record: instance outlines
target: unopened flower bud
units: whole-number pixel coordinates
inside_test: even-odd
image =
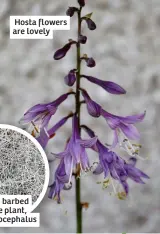
[[[71,70],[68,74],[69,75],[65,76],[64,80],[66,85],[71,86],[73,86],[76,80],[75,70]]]
[[[55,52],[54,56],[53,56],[55,60],[58,60],[64,58],[62,57],[66,57],[65,56],[71,47],[71,45],[77,43],[75,41],[71,41],[68,43],[63,47],[59,49]]]
[[[87,24],[89,29],[91,30],[95,30],[96,28],[96,24],[93,22],[95,21],[93,21],[89,18],[85,18]]]
[[[78,8],[74,7],[69,7],[67,11],[66,10],[66,15],[71,17],[75,14],[74,13],[78,11]]]
[[[79,5],[82,7],[86,6],[85,5],[85,0],[78,0]]]
[[[79,37],[79,41],[81,44],[85,44],[87,40],[87,37],[86,36],[80,35]]]
[[[91,57],[91,58],[86,59],[86,63],[88,67],[92,67],[91,68],[96,66],[96,64],[95,60]]]
[[[101,106],[90,98],[90,97],[86,90],[82,89],[81,88],[82,96],[83,96],[87,106],[88,113],[92,116],[98,118],[101,114]]]

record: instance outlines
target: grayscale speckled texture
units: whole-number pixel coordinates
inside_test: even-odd
[[[138,185],[134,183],[130,183],[131,198],[127,201],[121,201],[110,195],[107,190],[102,190],[100,185],[96,184],[97,178],[88,176],[82,180],[82,200],[90,203],[89,209],[83,212],[84,232],[160,232],[160,178],[159,174],[160,162],[160,146],[159,142],[160,128],[159,117],[160,110],[160,0],[88,0],[84,13],[94,12],[93,17],[97,24],[97,31],[88,31],[84,24],[83,31],[89,38],[87,45],[83,47],[83,52],[87,53],[95,58],[97,65],[93,70],[83,66],[83,72],[90,74],[105,80],[116,81],[128,91],[125,96],[115,96],[108,94],[100,88],[86,81],[82,83],[87,89],[92,97],[100,103],[110,112],[120,115],[125,115],[148,111],[144,122],[137,125],[142,135],[140,144],[144,145],[140,153],[144,157],[148,157],[148,161],[138,161],[139,168],[146,172],[151,178],[146,185]],[[76,0],[1,0],[0,5],[0,123],[12,124],[18,126],[18,121],[26,110],[35,104],[53,100],[69,89],[63,83],[63,78],[69,70],[75,66],[75,52],[74,48],[62,61],[54,61],[52,57],[54,51],[66,43],[69,38],[75,38],[76,18],[72,18],[71,31],[55,31],[53,40],[9,40],[9,15],[64,15],[68,5],[74,5]],[[75,223],[74,184],[73,189],[63,193],[63,205],[58,205],[46,197],[36,210],[41,213],[41,228],[1,228],[0,232],[75,232]],[[94,120],[86,114],[86,109],[83,107],[82,121],[95,129],[104,142],[110,143],[112,139],[112,133],[107,127],[105,122],[102,118]],[[69,121],[56,136],[48,148],[48,152],[58,152],[64,149],[65,140],[69,135],[72,123]],[[54,123],[72,108],[74,103],[71,97],[71,101],[67,101],[60,107],[53,119]]]
[[[34,143],[26,136],[14,130],[7,128],[0,128],[0,150],[1,154],[0,159],[0,194],[13,195],[32,195],[32,204],[35,203],[42,192],[44,186],[45,180],[45,165],[41,154]]]

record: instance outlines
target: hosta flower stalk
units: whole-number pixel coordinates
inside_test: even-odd
[[[140,148],[139,144],[130,142],[130,141],[139,139],[140,135],[139,130],[133,125],[144,120],[146,112],[135,115],[129,115],[125,117],[112,114],[94,99],[90,95],[88,91],[81,84],[81,78],[86,79],[89,85],[92,83],[102,88],[110,94],[115,95],[121,95],[126,94],[126,90],[121,86],[109,80],[104,80],[94,77],[94,75],[87,75],[81,72],[81,63],[83,62],[90,70],[97,65],[93,57],[86,54],[81,54],[81,47],[88,43],[88,39],[86,35],[82,34],[81,29],[82,22],[87,24],[89,30],[93,31],[97,28],[96,24],[92,19],[92,13],[85,15],[81,13],[86,4],[86,0],[77,0],[79,6],[69,6],[65,14],[71,17],[77,17],[77,35],[76,40],[71,39],[64,45],[54,53],[53,58],[58,61],[66,56],[71,48],[76,49],[76,61],[66,74],[63,80],[68,87],[72,86],[73,90],[69,91],[58,98],[54,101],[44,104],[37,104],[28,110],[21,119],[21,123],[26,124],[30,123],[32,127],[31,133],[39,142],[43,148],[47,147],[48,142],[54,138],[60,128],[70,119],[72,119],[72,129],[64,149],[60,153],[52,152],[53,159],[58,161],[58,165],[54,173],[54,177],[52,182],[49,186],[50,188],[48,197],[52,199],[56,199],[58,203],[62,203],[61,196],[62,191],[72,189],[72,184],[73,176],[75,179],[77,233],[82,233],[82,209],[87,203],[81,201],[81,175],[91,172],[96,175],[103,173],[105,181],[105,187],[109,186],[107,181],[111,180],[113,185],[115,182],[122,186],[122,190],[117,197],[122,198],[120,194],[127,197],[130,190],[128,181],[130,179],[135,182],[140,184],[144,184],[144,180],[149,178],[146,174],[136,167],[137,155]],[[85,118],[81,118],[81,106],[82,102],[86,107],[89,115],[97,120],[105,119],[113,135],[113,140],[112,144],[107,144],[105,138],[100,140],[93,130],[86,126],[84,122]],[[52,116],[56,114],[57,110],[61,105],[72,93],[75,98],[75,109],[71,109],[71,113],[61,119],[50,127],[49,126]],[[97,162],[95,162],[94,167],[90,165],[90,157],[87,151],[88,148],[97,152]],[[115,152],[118,146],[125,151],[128,157],[124,158]],[[81,130],[85,130],[88,135],[88,139],[82,139]],[[104,129],[104,136],[108,132]]]

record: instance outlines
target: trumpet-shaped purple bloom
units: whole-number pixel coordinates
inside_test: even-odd
[[[56,131],[66,123],[66,121],[74,114],[71,114],[63,118],[51,128],[48,131],[44,128],[41,130],[40,135],[38,138],[36,138],[39,143],[40,143],[43,148],[45,148],[47,146],[48,142],[51,138],[55,136]]]
[[[71,40],[69,43],[68,43],[63,47],[59,49],[55,52],[53,57],[55,60],[59,60],[63,58],[64,56],[65,58],[65,56],[73,44],[76,44],[76,42]]]
[[[58,197],[57,198],[57,202],[60,203],[61,203],[60,193],[62,189],[64,189],[65,184],[69,182],[69,177],[66,173],[65,170],[65,166],[63,158],[60,162],[60,163],[55,173],[55,179],[52,185],[48,186],[50,187],[50,190],[48,196],[50,199]]]
[[[45,104],[38,104],[29,109],[24,115],[20,121],[21,124],[26,124],[31,122],[36,126],[34,127],[38,127],[38,129],[47,128],[49,121],[51,118],[56,112],[58,107],[63,101],[67,99],[68,95],[73,94],[73,92],[69,92],[69,93],[64,94],[59,97],[59,98],[52,102]]]
[[[72,172],[74,167],[78,164],[80,164],[81,170],[84,170],[89,169],[89,162],[88,157],[86,152],[86,148],[91,148],[96,143],[97,139],[97,137],[90,138],[89,140],[82,140],[80,136],[78,125],[78,119],[76,115],[74,115],[72,121],[72,135],[68,142],[66,146],[65,151],[62,152],[54,155],[60,159],[61,160],[55,174],[55,179],[54,183],[50,186],[49,198],[51,198],[57,196],[58,198],[58,202],[60,202],[60,191],[65,188],[64,187],[66,183],[70,183],[71,182]]]
[[[104,81],[91,76],[82,75],[82,77],[83,77],[90,81],[91,82],[100,86],[108,92],[112,94],[120,95],[121,94],[125,94],[126,92],[122,87],[115,83],[110,81]]]
[[[142,178],[149,179],[149,177],[144,173],[135,167],[136,162],[136,158],[130,158],[129,162],[128,163],[116,154],[115,152],[111,151],[106,147],[98,140],[97,140],[95,149],[99,154],[99,163],[97,167],[93,173],[95,174],[99,174],[104,173],[104,178],[105,178],[110,175],[113,179],[117,180],[120,182],[124,189],[126,194],[128,194],[129,190],[127,179],[129,178],[138,183],[144,184]],[[91,138],[95,136],[94,132],[90,129],[88,127],[84,126],[85,129]]]
[[[140,137],[140,135],[137,129],[133,124],[134,124],[143,120],[145,116],[146,112],[145,112],[141,114],[129,116],[123,117],[114,115],[102,109],[101,114],[106,120],[110,128],[114,130],[114,138],[112,147],[115,147],[119,141],[118,136],[118,132],[121,130],[127,138],[134,140],[139,139]]]
[[[82,93],[83,96],[86,103],[88,112],[91,116],[95,117],[99,117],[101,114],[101,109],[102,109],[100,105],[93,101],[88,94],[84,89],[81,89]]]
[[[123,159],[118,156],[115,152],[111,151],[106,147],[99,141],[97,141],[97,146],[99,154],[99,164],[94,172],[94,174],[99,174],[103,172],[104,172],[104,177],[106,178],[110,173],[110,176],[121,183],[127,195],[129,191],[129,185],[128,187],[127,179],[129,178],[138,183],[144,183],[142,179],[140,178],[143,178],[148,179],[149,177],[141,171],[135,167],[135,165],[136,159],[130,161],[132,162],[128,163],[123,160]],[[134,165],[133,163],[134,161]]]
[[[88,157],[86,152],[86,148],[91,148],[96,143],[97,139],[97,137],[94,137],[90,139],[86,140],[82,140],[80,136],[80,133],[78,127],[78,120],[76,115],[73,116],[72,125],[72,135],[68,143],[67,144],[65,151],[61,152],[62,153],[54,154],[59,158],[64,159],[65,168],[66,174],[70,177],[72,173],[72,169],[78,164],[80,164],[82,170],[85,170],[89,168],[89,162]]]
[[[67,76],[65,76],[64,80],[66,84],[66,85],[71,86],[73,86],[76,80],[76,78],[75,69],[72,70],[71,69]]]

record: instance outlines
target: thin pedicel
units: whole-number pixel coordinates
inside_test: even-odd
[[[62,59],[69,54],[71,47],[76,48],[77,59],[76,60],[76,69],[75,67],[68,72],[64,78],[64,82],[67,86],[71,87],[75,85],[75,90],[62,95],[56,100],[46,104],[38,104],[29,109],[24,115],[21,121],[24,123],[32,123],[33,128],[32,133],[44,148],[46,147],[49,141],[54,137],[56,132],[72,117],[72,133],[66,143],[65,149],[61,152],[56,154],[52,153],[55,159],[59,161],[59,164],[55,172],[54,181],[50,186],[49,198],[55,198],[59,204],[61,201],[61,194],[62,190],[68,190],[72,188],[72,183],[73,177],[75,177],[76,185],[75,184],[76,194],[76,209],[77,233],[82,233],[82,209],[86,203],[88,208],[88,203],[81,202],[81,184],[80,180],[82,176],[89,172],[93,173],[95,175],[103,173],[105,179],[102,186],[108,187],[110,181],[119,199],[123,199],[128,196],[129,190],[128,179],[130,179],[137,183],[144,184],[143,179],[148,179],[149,177],[136,167],[137,157],[140,145],[136,144],[132,144],[129,140],[137,140],[140,138],[140,134],[134,124],[143,121],[146,113],[131,115],[125,117],[112,114],[107,111],[89,95],[89,94],[81,85],[81,78],[86,79],[87,81],[99,86],[107,92],[113,95],[121,95],[126,94],[126,90],[118,84],[111,81],[101,79],[85,74],[81,74],[81,62],[85,63],[87,67],[92,68],[96,66],[96,63],[93,57],[90,57],[86,54],[81,55],[81,46],[84,46],[88,42],[88,38],[80,32],[82,23],[86,25],[89,30],[94,31],[97,27],[95,22],[91,19],[92,13],[82,16],[82,10],[86,3],[85,0],[78,0],[79,7],[72,6],[67,9],[66,14],[71,17],[77,15],[78,21],[77,40],[68,39],[68,42],[54,53],[53,57],[56,61]],[[113,133],[113,141],[111,146],[101,141],[94,132],[94,131],[87,126],[81,123],[81,106],[82,104],[86,105],[87,111],[92,117],[97,118],[102,117],[107,123]],[[75,110],[64,117],[52,127],[48,130],[48,125],[52,117],[56,112],[58,107],[73,93],[75,97]],[[91,167],[87,151],[87,147],[98,153],[97,161]],[[115,150],[118,146],[125,151],[128,156],[126,160],[116,153]],[[85,130],[88,135],[88,139],[81,139],[81,130]],[[117,193],[115,188],[114,183],[118,183],[122,190]]]

